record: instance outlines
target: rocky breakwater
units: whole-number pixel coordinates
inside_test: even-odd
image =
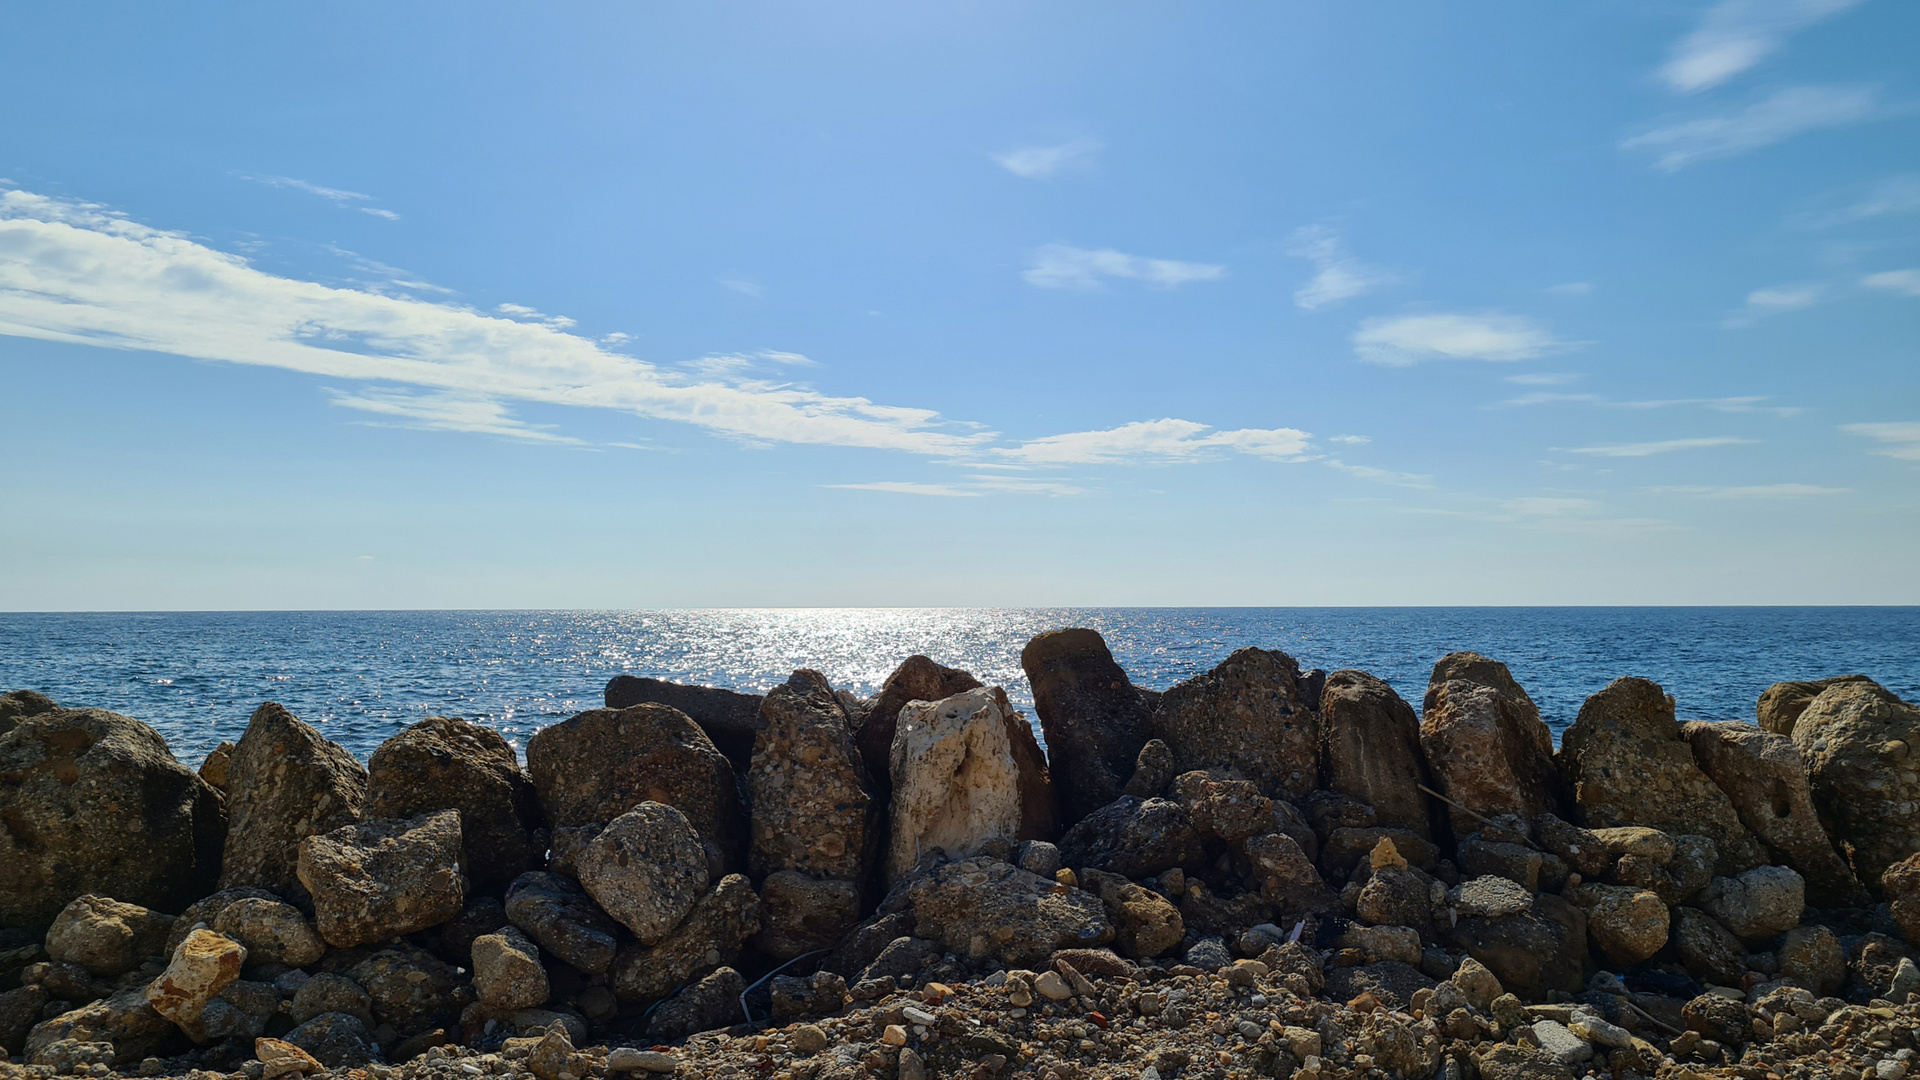
[[[1835,1076],[1901,1080],[1920,1046],[1920,770],[1909,758],[1920,711],[1861,676],[1772,687],[1749,723],[1678,723],[1665,691],[1642,678],[1619,679],[1590,697],[1557,750],[1532,700],[1502,664],[1467,652],[1440,658],[1419,710],[1365,671],[1307,672],[1283,653],[1250,648],[1163,692],[1134,686],[1093,630],[1041,634],[1023,652],[1050,752],[999,689],[916,655],[864,701],[806,669],[760,696],[620,677],[606,704],[535,734],[525,764],[497,734],[459,720],[433,717],[393,737],[362,766],[318,731],[271,702],[195,773],[139,721],[19,692],[0,699],[0,1074],[441,1077],[765,1076],[785,1080],[967,1076],[1469,1080]]]

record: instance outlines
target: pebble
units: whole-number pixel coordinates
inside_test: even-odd
[[[901,1011],[901,1015],[910,1023],[922,1026],[930,1026],[936,1023],[937,1019],[936,1015],[932,1013],[914,1006],[906,1006]]]
[[[642,1050],[629,1047],[619,1047],[610,1051],[607,1058],[608,1070],[630,1072],[673,1073],[678,1068],[679,1062],[673,1054],[652,1050]]]
[[[900,1024],[889,1024],[884,1029],[880,1041],[886,1045],[898,1047],[907,1045],[908,1037],[906,1031]]]
[[[1034,987],[1042,996],[1054,1001],[1063,1001],[1073,996],[1073,990],[1059,973],[1054,971],[1041,972],[1034,982]]]

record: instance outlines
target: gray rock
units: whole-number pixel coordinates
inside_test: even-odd
[[[907,658],[883,683],[881,690],[856,726],[855,739],[876,795],[884,795],[891,787],[891,749],[896,733],[899,714],[911,701],[934,702],[983,687],[982,683],[968,672],[943,666],[923,655],[916,654]]]
[[[1593,1047],[1563,1024],[1550,1019],[1543,1019],[1532,1024],[1531,1029],[1540,1051],[1562,1064],[1572,1065],[1591,1060],[1594,1054]]]
[[[221,889],[249,886],[266,889],[300,904],[310,896],[297,877],[296,862],[302,839],[344,827],[360,819],[366,801],[367,771],[350,753],[276,703],[266,702],[255,711],[231,758],[228,774],[227,805],[231,823],[226,839],[220,882]]]
[[[722,966],[659,1005],[649,1020],[647,1030],[649,1037],[664,1042],[674,1042],[696,1033],[726,1027],[744,1019],[738,999],[746,992],[746,982],[736,969]],[[609,1068],[616,1068],[610,1053]]]
[[[760,928],[761,904],[746,877],[737,874],[724,877],[700,899],[678,927],[651,948],[631,942],[622,944],[609,971],[616,996],[625,1002],[648,1001],[662,997],[705,972],[734,962],[747,939]]]
[[[295,1024],[301,1024],[327,1013],[342,1013],[356,1017],[369,1031],[374,1025],[370,996],[361,985],[345,975],[322,972],[306,980],[293,995],[289,1011]]]
[[[1194,770],[1220,770],[1223,777],[1253,781],[1267,796],[1300,799],[1319,786],[1320,729],[1297,663],[1283,652],[1250,648],[1238,650],[1207,673],[1182,682],[1164,693],[1152,721],[1152,734],[1164,740],[1173,752],[1176,773]]]
[[[348,974],[367,991],[375,1021],[393,1027],[403,1038],[440,1027],[451,1028],[456,1025],[465,990],[458,970],[421,949],[403,945],[377,951],[356,963]]]
[[[1690,975],[1702,982],[1725,986],[1738,986],[1747,967],[1747,952],[1738,939],[1708,914],[1692,907],[1673,908],[1670,934],[1677,956]]]
[[[499,892],[520,873],[539,868],[541,853],[534,834],[544,824],[530,779],[521,771],[514,748],[495,730],[455,718],[429,717],[386,740],[368,759],[369,787],[365,817],[372,819],[405,819],[444,810],[459,811],[463,844],[462,865],[476,892]]]
[[[1804,879],[1789,867],[1763,866],[1746,872],[1735,878],[1715,878],[1700,899],[1700,906],[1738,937],[1749,940],[1765,939],[1797,926],[1804,909]]]
[[[630,929],[643,944],[653,945],[678,925],[709,885],[708,866],[701,838],[678,808],[645,800],[612,821],[579,853],[575,863],[581,885],[607,914]]]
[[[617,926],[574,881],[556,874],[530,872],[517,878],[506,895],[505,916],[547,951],[572,966],[591,975],[605,974],[613,962],[618,943]]]
[[[298,909],[283,902],[262,898],[242,897],[222,908],[211,924],[214,930],[238,942],[247,949],[249,962],[254,964],[275,963],[297,968],[307,966],[319,960],[325,951],[325,945],[313,927]]]
[[[612,677],[605,689],[604,697],[607,710],[622,710],[641,704],[657,704],[679,711],[701,728],[720,751],[741,771],[749,767],[754,740],[763,723],[760,717],[761,695],[741,693],[726,689],[669,682],[665,680],[627,675]]]
[[[174,922],[173,917],[147,908],[85,893],[62,909],[46,933],[45,946],[49,959],[82,965],[94,976],[111,977],[133,970],[150,958],[167,954],[166,943]]]
[[[179,1029],[156,1011],[147,999],[144,985],[136,985],[119,991],[108,997],[60,1014],[33,1027],[20,1050],[30,1063],[45,1063],[41,1053],[56,1042],[107,1044],[113,1065],[124,1065],[152,1055],[177,1038]]]
[[[1045,878],[1052,878],[1062,865],[1060,849],[1049,841],[1032,840],[1022,843],[1016,852],[1015,861],[1021,868]]]
[[[342,1013],[324,1013],[297,1026],[284,1037],[286,1041],[302,1049],[329,1068],[338,1069],[361,1068],[377,1060],[377,1049],[367,1028],[358,1018]]]
[[[768,875],[761,888],[763,930],[754,939],[756,947],[776,959],[789,959],[837,944],[860,923],[860,892],[855,882],[831,879],[818,879],[793,871],[781,871]]]
[[[1410,1007],[1413,994],[1422,989],[1432,989],[1437,983],[1411,964],[1395,961],[1382,962],[1335,969],[1327,973],[1325,996],[1338,1001],[1349,1001],[1365,993],[1371,993],[1390,1009],[1405,1010]]]
[[[1185,952],[1183,959],[1184,963],[1208,972],[1215,972],[1233,963],[1233,957],[1223,940],[1217,937],[1206,937],[1198,941]]]
[[[907,891],[921,937],[942,942],[961,959],[977,964],[996,962],[1009,967],[1038,966],[1058,949],[1103,945],[1113,940],[1114,930],[1099,899],[1077,888],[1056,892],[1054,883],[998,860],[980,858],[946,864],[913,881]]]
[[[1449,891],[1448,902],[1462,916],[1496,917],[1519,914],[1531,908],[1534,896],[1522,886],[1506,877],[1494,875],[1485,875],[1463,882]]]
[[[459,812],[449,810],[410,819],[372,821],[306,837],[300,843],[297,866],[300,883],[313,899],[317,931],[328,944],[341,948],[370,944],[436,926],[457,917],[463,909],[465,883],[461,871],[462,838]]]
[[[1181,805],[1164,799],[1142,799],[1125,795],[1085,816],[1064,835],[1059,843],[1063,862],[1076,869],[1086,867],[1117,873],[1133,879],[1154,876],[1174,867],[1197,867],[1205,860],[1201,839]]]

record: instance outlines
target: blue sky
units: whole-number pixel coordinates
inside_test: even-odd
[[[1920,8],[1893,0],[1723,0],[1717,3],[1203,4],[230,5],[13,5],[0,36],[0,463],[0,608],[29,609],[770,605],[1920,603]]]

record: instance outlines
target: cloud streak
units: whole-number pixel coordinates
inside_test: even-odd
[[[1728,437],[1701,437],[1634,443],[1602,445],[1567,449],[1568,453],[1614,458],[1639,458],[1683,450],[1758,443],[1754,438]]]
[[[1005,460],[1030,465],[1147,464],[1175,464],[1215,458],[1229,452],[1288,462],[1304,460],[1310,448],[1310,434],[1291,428],[1215,431],[1207,425],[1181,419],[1165,418],[1159,420],[1133,422],[1116,428],[1061,434],[1034,439],[1012,448],[998,448],[992,452]]]
[[[1656,167],[1669,173],[1706,161],[1731,157],[1787,140],[1802,133],[1864,122],[1882,115],[1874,89],[1862,86],[1801,86],[1782,89],[1736,113],[1681,122],[1628,138],[1621,143],[1622,150],[1653,153]]]
[[[1314,263],[1317,273],[1292,296],[1297,307],[1311,311],[1356,297],[1392,281],[1392,275],[1361,262],[1349,254],[1339,233],[1328,226],[1305,226],[1295,231],[1290,254]]]
[[[1721,500],[1796,498],[1850,493],[1851,488],[1827,487],[1798,483],[1777,483],[1765,485],[1733,486],[1659,486],[1648,488],[1650,492],[1665,494],[1690,495],[1704,498]]]
[[[1468,360],[1511,362],[1531,359],[1565,347],[1543,327],[1526,317],[1500,314],[1420,314],[1365,320],[1351,338],[1357,355],[1362,361],[1389,366],[1407,366],[1430,360]]]
[[[1059,243],[1037,249],[1022,277],[1031,285],[1038,288],[1090,290],[1101,287],[1104,279],[1130,280],[1143,282],[1154,288],[1169,289],[1193,282],[1218,280],[1227,276],[1224,266],[1131,255],[1111,249],[1084,249]]]
[[[1910,297],[1920,297],[1920,269],[1903,269],[1869,274],[1860,279],[1861,285],[1873,289]]]
[[[1920,422],[1897,422],[1857,423],[1842,425],[1840,430],[1846,433],[1871,439],[1879,443],[1880,447],[1870,453],[1905,461],[1920,461]]]
[[[241,179],[267,186],[313,195],[331,202],[338,206],[356,209],[363,213],[391,221],[400,220],[400,215],[392,211],[375,207],[353,205],[360,202],[371,201],[373,197],[363,193],[318,185],[294,178],[282,176],[258,176],[247,174],[240,174]]]
[[[1045,179],[1067,169],[1091,165],[1093,158],[1103,147],[1099,141],[1086,138],[1078,138],[1059,145],[1018,147],[1007,152],[989,155],[997,164],[1013,175],[1030,179]]]
[[[1723,0],[1707,10],[1696,29],[1676,43],[1660,74],[1670,89],[1682,93],[1692,93],[1716,86],[1751,68],[1779,49],[1788,37],[1857,5],[1862,0]]]

